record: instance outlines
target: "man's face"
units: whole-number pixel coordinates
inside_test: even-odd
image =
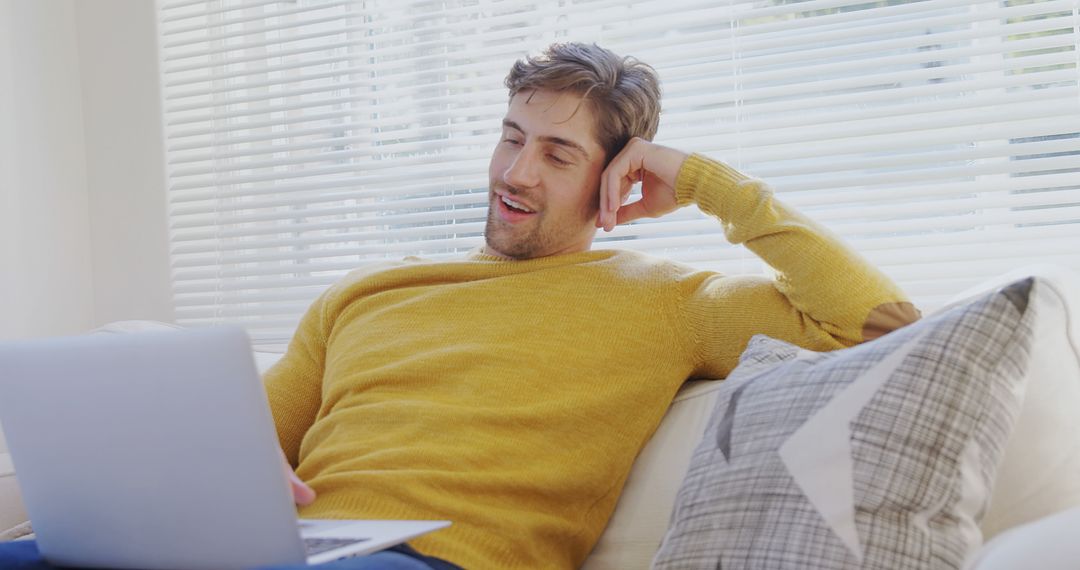
[[[515,259],[526,259],[588,250],[596,231],[595,222],[599,207],[598,196],[600,177],[605,161],[604,151],[595,138],[593,113],[578,95],[544,90],[518,92],[512,99],[503,124],[502,134],[489,165],[489,209],[485,232],[487,253]]]

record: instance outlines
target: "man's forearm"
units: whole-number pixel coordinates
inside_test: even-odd
[[[695,203],[702,211],[717,217],[721,222],[728,241],[746,246],[776,271],[775,286],[796,309],[818,323],[832,335],[848,344],[868,340],[918,319],[918,313],[900,289],[886,276],[829,231],[776,199],[767,185],[719,162],[694,154],[684,162],[675,185],[676,199],[680,205]]]

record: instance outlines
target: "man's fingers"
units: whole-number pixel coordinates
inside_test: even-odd
[[[612,210],[610,217],[610,226],[609,231],[619,224],[617,214],[622,211],[623,204],[630,194],[631,190],[637,179],[637,173],[620,178],[618,193],[615,197],[615,206]]]
[[[303,506],[311,504],[316,499],[316,494],[314,490],[300,479],[291,468],[286,465],[286,470],[295,504]]]
[[[316,493],[312,488],[302,481],[293,473],[290,478],[290,484],[295,503],[299,505],[304,506],[311,504],[316,499]]]
[[[316,497],[315,491],[298,477],[289,463],[283,450],[280,450],[280,454],[284,471],[289,482],[294,501],[298,505],[305,506],[312,503]]]
[[[620,223],[621,218],[618,214],[623,201],[627,198],[633,185],[641,180],[646,173],[644,164],[646,151],[651,148],[651,143],[635,137],[612,159],[601,178],[601,189],[600,212],[598,218],[598,226],[603,227],[606,231],[610,231]]]
[[[638,168],[634,168],[630,160],[624,160],[617,164],[613,162],[604,176],[604,184],[602,188],[602,196],[600,218],[605,231],[611,231],[618,223],[617,213],[625,199],[629,196],[631,188],[638,180],[640,176]]]
[[[645,207],[642,200],[638,200],[634,202],[623,206],[617,211],[617,225],[621,225],[641,218],[650,217],[649,213]]]
[[[605,214],[607,210],[607,200],[606,196],[607,180],[610,169],[610,166],[604,170],[601,175],[600,185],[599,208],[597,219],[597,227],[603,227],[605,218]]]
[[[625,168],[618,156],[610,165],[604,176],[605,181],[605,185],[603,193],[603,205],[601,211],[601,217],[602,225],[605,231],[610,231],[614,218],[613,214],[617,209],[617,194],[620,185],[619,181],[623,175],[621,171]]]
[[[674,190],[679,172],[687,154],[637,138],[633,138],[611,161],[601,176],[601,188],[600,209],[596,222],[597,227],[603,227],[605,231],[610,231],[617,225],[645,217],[658,217],[677,209],[678,205]],[[641,200],[626,206],[622,206],[634,184],[639,181],[643,183]]]

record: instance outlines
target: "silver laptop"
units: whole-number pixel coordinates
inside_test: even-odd
[[[240,328],[213,328],[93,335],[0,343],[0,418],[41,554],[54,566],[136,568],[151,570],[245,569],[268,565],[316,563],[378,551],[451,524],[446,521],[298,521],[289,485],[282,467],[273,421],[246,335]]]

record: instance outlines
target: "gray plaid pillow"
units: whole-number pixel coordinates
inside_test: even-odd
[[[982,542],[977,524],[988,506],[993,477],[1020,405],[1036,309],[1027,302],[1040,281],[1031,277],[857,347],[826,353],[811,352],[764,336],[754,337],[718,396],[716,406],[678,494],[669,530],[653,562],[656,569],[891,569],[961,568]]]

